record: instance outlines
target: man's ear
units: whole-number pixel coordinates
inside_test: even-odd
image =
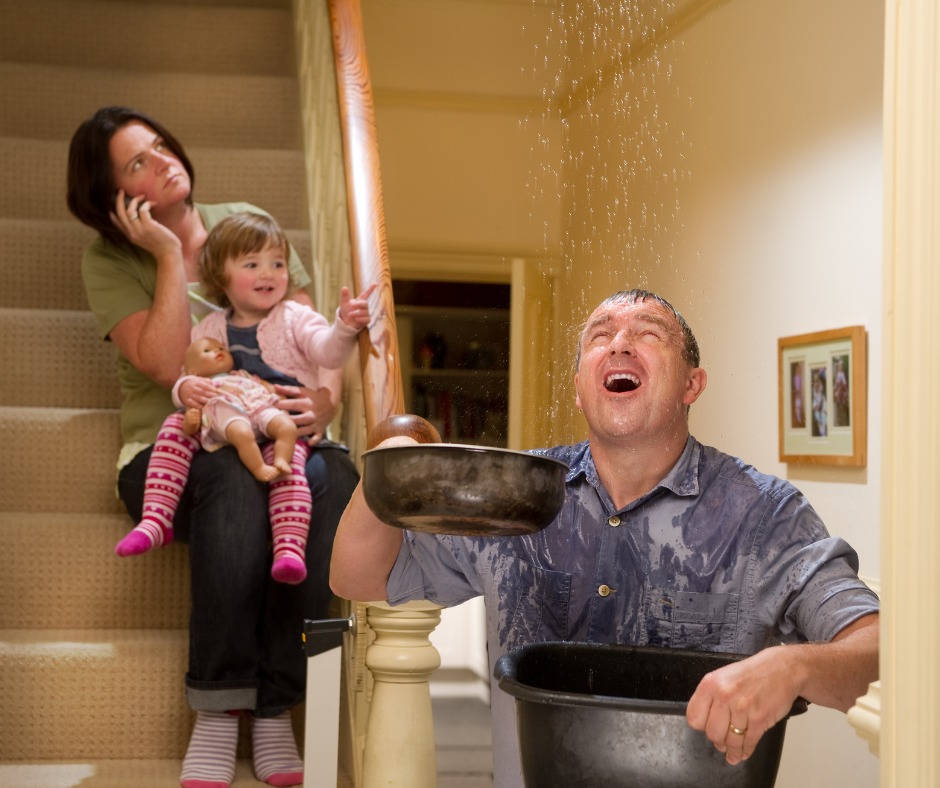
[[[687,386],[683,401],[686,406],[693,404],[705,390],[707,383],[707,374],[703,368],[698,367],[691,370],[687,381]]]
[[[579,374],[576,373],[574,377],[575,393],[576,391],[575,399],[575,403],[576,407],[579,411],[582,410],[582,407],[578,390]]]

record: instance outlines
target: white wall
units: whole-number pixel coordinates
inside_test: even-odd
[[[570,323],[615,288],[640,284],[663,293],[685,314],[700,340],[709,388],[693,409],[693,432],[704,441],[744,458],[760,469],[792,480],[807,494],[834,533],[846,536],[860,553],[862,574],[876,583],[879,574],[882,171],[881,126],[883,6],[879,0],[730,0],[612,85],[610,81],[567,119],[572,165],[566,174],[567,285],[572,294]],[[777,338],[855,324],[866,326],[869,340],[868,467],[860,470],[803,468],[779,463],[777,449]],[[778,787],[877,786],[879,763],[838,712],[816,709],[790,723]]]

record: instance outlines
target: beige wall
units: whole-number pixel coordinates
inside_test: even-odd
[[[362,4],[367,49],[374,89],[391,264],[394,274],[396,253],[408,250],[489,254],[508,257],[513,255],[538,256],[558,237],[559,196],[556,189],[536,197],[530,185],[549,157],[560,158],[558,124],[541,119],[542,71],[534,72],[535,44],[543,39],[552,15],[547,7],[517,1],[364,0]]]
[[[612,290],[636,284],[658,290],[685,313],[699,337],[710,378],[708,390],[693,410],[693,430],[699,438],[798,484],[834,532],[846,536],[860,552],[862,574],[877,586],[879,567],[882,297],[882,61],[884,8],[881,0],[728,0],[712,3],[708,14],[643,59],[592,83],[591,74],[615,55],[629,25],[612,9],[581,30],[548,7],[529,3],[420,0],[369,0],[363,5],[374,80],[393,269],[396,247],[560,257],[560,297],[556,299],[555,388],[549,394],[557,441],[579,438],[584,428],[570,406],[571,334],[590,309]],[[776,338],[854,324],[866,326],[869,340],[868,468],[860,470],[799,468],[778,463]],[[878,763],[839,713],[816,709],[791,724],[778,786],[877,786]],[[590,66],[576,89],[583,100],[560,119],[536,110],[541,83],[551,98],[567,91],[554,75],[570,60]],[[434,63],[416,64],[418,42],[426,32],[437,42]],[[527,71],[537,61],[545,64],[544,78]],[[541,381],[526,397],[544,395],[549,388]],[[419,20],[433,6],[429,24]],[[556,47],[567,38],[567,53]]]
[[[614,288],[638,284],[663,292],[686,315],[699,337],[709,378],[708,391],[693,409],[693,432],[702,440],[744,458],[762,470],[791,479],[808,495],[833,532],[846,536],[860,552],[862,573],[876,585],[879,573],[882,257],[882,92],[883,4],[876,0],[791,0],[730,0],[625,74],[620,85],[598,90],[569,116],[570,166],[564,208],[571,321]],[[778,463],[776,338],[855,324],[865,325],[869,338],[868,467],[862,470],[801,468]],[[791,724],[778,786],[878,785],[878,763],[840,714],[817,710]]]

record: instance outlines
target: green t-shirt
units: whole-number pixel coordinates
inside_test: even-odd
[[[82,275],[90,307],[96,317],[100,334],[106,339],[115,325],[128,316],[151,308],[156,281],[156,261],[152,255],[140,249],[130,251],[110,244],[99,237],[85,250],[82,261]],[[145,376],[119,353],[117,365],[118,377],[123,396],[121,411],[121,432],[124,445],[118,467],[123,466],[141,449],[153,443],[164,418],[175,409],[169,391]],[[247,211],[269,215],[261,209],[248,203],[230,203],[206,205],[196,203],[196,207],[209,231],[222,219],[236,212]],[[295,250],[291,248],[289,265],[292,283],[306,289],[311,280]],[[190,287],[190,301],[194,324],[212,307],[199,294],[200,288]]]

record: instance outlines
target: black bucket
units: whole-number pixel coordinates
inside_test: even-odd
[[[523,776],[527,788],[769,788],[774,785],[782,751],[786,718],[765,733],[750,759],[732,767],[701,732],[690,729],[684,717],[688,701],[704,674],[741,659],[743,655],[647,647],[578,643],[539,643],[520,648],[499,658],[494,673],[501,689],[516,698]],[[790,715],[805,712],[806,702],[798,698]]]

